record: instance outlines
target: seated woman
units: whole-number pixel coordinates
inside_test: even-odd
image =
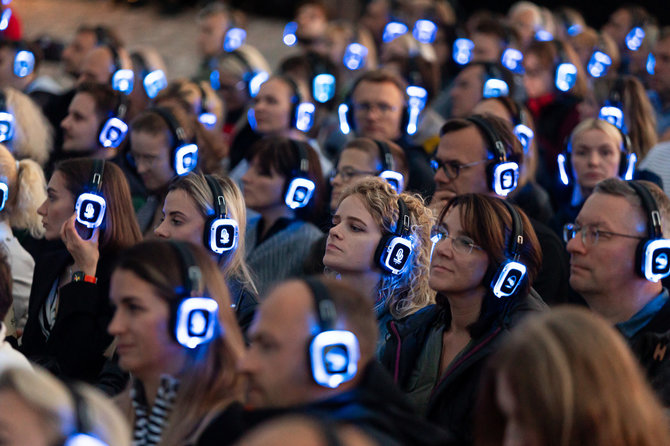
[[[666,415],[642,374],[640,368],[620,334],[605,320],[586,309],[563,307],[538,317],[528,318],[506,341],[496,353],[484,373],[476,411],[475,446],[496,446],[505,444],[538,445],[648,446],[670,444],[670,435]]]
[[[257,290],[245,259],[246,211],[244,199],[237,185],[227,177],[223,177],[189,173],[188,175],[176,178],[170,185],[163,206],[163,220],[154,232],[159,238],[187,241],[197,244],[203,244],[221,270],[230,290],[232,302],[241,328],[246,329],[250,323],[257,303]],[[228,241],[218,240],[212,231],[215,227],[217,219],[234,219],[237,234],[224,233],[223,237],[228,237]],[[219,197],[223,197],[223,205],[219,205]],[[221,226],[225,231],[227,226]]]
[[[26,445],[37,446],[70,445],[107,445],[130,446],[130,431],[121,413],[110,400],[98,391],[84,384],[78,384],[67,386],[47,372],[41,369],[27,371],[19,368],[10,368],[0,373],[0,423],[2,427],[2,444],[10,446]]]
[[[514,206],[501,199],[479,194],[464,194],[451,198],[442,211],[432,232],[434,245],[430,267],[429,286],[437,292],[436,303],[401,321],[390,321],[390,334],[381,357],[383,365],[394,375],[396,383],[406,392],[417,408],[429,420],[451,431],[461,441],[471,444],[473,409],[480,376],[487,358],[495,351],[506,333],[525,315],[547,307],[530,287],[541,265],[541,253],[538,241],[528,217]]]
[[[260,295],[273,283],[303,273],[303,264],[314,241],[318,240],[323,234],[318,227],[309,221],[320,208],[323,186],[321,168],[315,151],[306,143],[279,137],[272,137],[260,140],[250,148],[250,162],[249,169],[242,178],[244,198],[248,208],[259,214],[248,218],[246,230],[247,263],[253,272]],[[310,181],[315,185],[313,196],[308,200],[308,194],[300,196],[304,189],[290,187],[302,178]]]
[[[403,318],[434,302],[434,293],[428,285],[428,267],[430,260],[430,244],[429,229],[433,221],[431,212],[423,203],[421,198],[405,193],[399,194],[382,178],[364,178],[343,191],[332,219],[333,225],[329,232],[323,263],[327,269],[336,273],[342,279],[363,292],[374,306],[380,330],[380,347],[386,340],[389,321]],[[398,253],[392,246],[396,239],[401,239],[412,249],[399,253],[398,265],[393,264]]]
[[[613,125],[606,121],[592,118],[588,118],[580,123],[574,130],[570,136],[566,150],[563,154],[564,160],[563,166],[559,161],[559,169],[564,184],[571,186],[571,193],[565,193],[556,213],[550,222],[551,227],[561,236],[564,224],[574,221],[582,206],[599,181],[609,178],[618,177],[624,178],[628,170],[631,150],[624,141],[622,133]]]
[[[104,353],[112,341],[106,329],[113,312],[108,299],[109,279],[112,265],[120,251],[138,242],[141,237],[133,211],[128,184],[120,168],[108,161],[85,159],[75,159],[58,163],[48,185],[47,198],[37,211],[41,215],[47,240],[62,240],[63,244],[56,250],[43,254],[36,263],[33,282],[30,295],[28,319],[23,333],[21,351],[32,361],[44,366],[58,377],[93,382],[100,372],[105,359]],[[75,205],[84,193],[91,193],[106,200],[106,210],[97,212],[94,205],[89,206],[84,201],[76,222]],[[101,214],[101,225],[92,229],[83,226],[78,220],[90,216],[94,218]]]
[[[44,232],[40,219],[36,211],[39,206],[46,198],[46,182],[41,168],[35,161],[28,159],[17,161],[6,147],[0,143],[0,248],[6,252],[11,269],[11,277],[13,304],[13,312],[15,319],[15,326],[8,326],[9,334],[14,335],[14,327],[18,338],[21,334],[28,318],[28,302],[33,279],[34,262],[33,258],[22,246],[14,235],[12,228],[27,231],[32,238],[41,238]]]
[[[244,342],[233,312],[227,288],[218,267],[201,247],[182,242],[147,241],[130,248],[120,257],[111,279],[110,298],[117,308],[108,330],[115,337],[120,366],[132,375],[132,384],[117,400],[133,426],[135,444],[198,445],[200,436],[212,421],[240,397],[241,389],[235,365],[243,352]]]

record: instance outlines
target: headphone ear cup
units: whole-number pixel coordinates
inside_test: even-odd
[[[645,249],[647,242],[650,240],[646,238],[639,241],[636,247],[635,260],[635,267],[637,275],[643,278],[646,278],[644,270],[645,260]]]
[[[375,251],[374,258],[374,262],[378,267],[382,269],[382,271],[387,271],[383,263],[382,257],[388,248],[391,241],[397,235],[391,234],[385,234],[380,240]]]
[[[407,128],[409,124],[409,107],[406,105],[403,106],[401,124],[400,123],[401,128],[401,132],[399,132],[403,135],[407,135]]]

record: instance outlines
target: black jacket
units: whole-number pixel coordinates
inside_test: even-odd
[[[532,289],[530,294],[520,297],[479,336],[470,343],[467,349],[449,367],[434,386],[428,404],[427,419],[453,433],[459,441],[465,444],[472,444],[473,414],[479,380],[487,360],[496,349],[503,338],[516,323],[527,314],[546,310],[546,305]],[[390,372],[395,382],[405,392],[412,391],[408,387],[408,381],[413,371],[421,367],[419,360],[429,334],[435,329],[445,325],[445,309],[431,305],[402,320],[389,322],[391,335],[386,344],[381,357],[381,362]]]
[[[655,392],[665,406],[670,408],[670,299],[658,312],[651,321],[628,340],[630,346],[635,356],[641,364]]]
[[[39,315],[54,283],[73,259],[64,248],[44,255],[36,264],[29,302],[29,313],[22,339],[21,351],[32,361],[48,369],[58,377],[94,383],[106,360],[103,354],[113,339],[106,330],[113,315],[113,309],[109,301],[109,283],[115,255],[102,254],[98,263],[96,276],[98,280],[96,284],[85,282],[71,282],[60,289],[59,306],[55,323],[48,339],[43,335],[39,320]]]

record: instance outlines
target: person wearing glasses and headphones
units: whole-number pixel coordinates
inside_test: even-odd
[[[597,184],[592,193],[586,200],[575,220],[564,227],[564,237],[570,257],[570,286],[582,296],[593,311],[603,316],[620,331],[627,340],[635,356],[646,371],[650,383],[666,407],[670,405],[670,354],[666,353],[670,339],[670,302],[666,285],[670,270],[670,242],[667,238],[670,212],[670,200],[657,185],[646,181],[623,181],[617,178],[609,178]]]
[[[251,271],[245,260],[246,211],[244,199],[239,188],[230,178],[190,173],[182,177],[178,177],[170,183],[163,207],[163,218],[159,226],[155,228],[154,234],[163,239],[187,241],[204,245],[221,270],[231,293],[231,298],[240,326],[245,330],[250,323],[257,303],[257,291]],[[228,232],[216,232],[219,227]]]
[[[433,215],[420,198],[406,193],[398,194],[384,179],[371,177],[359,180],[344,190],[332,218],[332,226],[329,231],[323,263],[327,270],[335,273],[344,281],[356,287],[368,297],[375,310],[380,331],[380,344],[384,342],[388,333],[388,322],[406,317],[434,302],[434,293],[428,285],[428,267],[430,260],[430,240],[429,231],[433,221]],[[395,241],[406,242],[407,252],[394,252]],[[397,256],[401,257],[397,266],[393,263]]]
[[[131,433],[122,414],[113,402],[99,391],[82,383],[67,385],[42,369],[29,370],[10,368],[0,373],[0,425],[2,425],[2,444],[9,446],[29,445],[34,446],[67,446],[71,445],[124,446],[131,446]]]
[[[256,285],[261,296],[271,283],[302,273],[305,260],[313,243],[324,235],[320,229],[312,223],[321,207],[323,191],[323,182],[320,164],[316,152],[306,143],[279,137],[269,137],[260,140],[249,149],[249,168],[242,178],[243,194],[247,208],[259,214],[247,218],[246,234],[247,262],[256,279]]]
[[[243,382],[235,367],[244,351],[244,341],[233,312],[227,287],[217,265],[202,247],[185,242],[155,240],[140,243],[127,250],[119,259],[111,277],[110,298],[116,308],[108,329],[115,338],[120,367],[132,374],[131,383],[117,399],[133,429],[133,445],[193,445],[216,444],[203,441],[203,433],[227,419],[226,410],[241,400]],[[224,435],[224,429],[219,429],[219,435]]]
[[[524,315],[543,310],[547,307],[530,286],[539,270],[542,256],[537,238],[527,216],[517,208],[501,199],[480,194],[466,194],[453,197],[442,210],[432,231],[433,251],[430,265],[429,286],[437,292],[436,303],[403,320],[389,322],[389,335],[380,360],[394,375],[395,381],[428,420],[452,431],[460,441],[472,443],[472,419],[478,382],[487,359],[497,348],[503,338]]]
[[[29,301],[28,318],[22,338],[21,351],[32,361],[43,366],[61,378],[95,382],[105,361],[105,353],[112,340],[105,328],[113,313],[108,298],[109,279],[112,266],[120,251],[140,241],[141,235],[134,216],[128,184],[119,167],[109,161],[82,159],[65,160],[57,165],[47,187],[47,198],[37,210],[45,230],[45,239],[49,241],[62,241],[58,248],[44,253],[37,259],[33,277],[40,279],[33,281]]]

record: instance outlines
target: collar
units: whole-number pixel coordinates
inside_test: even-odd
[[[647,325],[658,312],[666,303],[670,297],[667,289],[664,288],[660,294],[650,301],[640,310],[627,321],[616,324],[616,328],[627,338],[631,338],[638,333],[641,329]]]
[[[533,116],[537,116],[543,108],[554,101],[556,97],[555,93],[552,92],[536,98],[528,98],[527,105],[529,110]]]
[[[13,237],[13,233],[10,226],[8,221],[7,220],[4,220],[0,221],[0,242],[5,241],[10,241]]]

